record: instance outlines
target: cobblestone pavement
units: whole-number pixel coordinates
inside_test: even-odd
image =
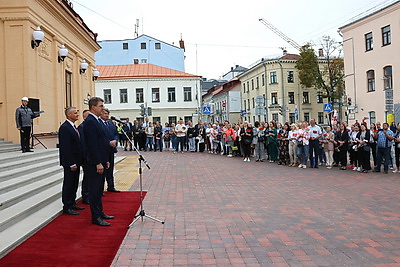
[[[138,221],[128,232],[113,263],[114,266],[334,266],[400,266],[400,174],[371,173],[363,174],[351,170],[301,169],[264,162],[245,162],[241,159],[203,153],[144,152],[144,156],[151,166],[151,170],[144,170],[144,188],[148,193],[144,201],[144,208],[147,214],[165,220],[165,226],[146,218],[144,222]],[[138,190],[138,181],[131,190]]]

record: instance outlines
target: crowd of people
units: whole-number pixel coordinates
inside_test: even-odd
[[[137,148],[142,151],[171,151],[175,153],[194,152],[201,152],[225,155],[229,157],[243,157],[243,161],[250,162],[253,157],[256,162],[263,162],[267,160],[272,163],[305,169],[306,167],[315,168],[324,167],[331,169],[336,166],[342,170],[351,169],[355,171],[366,173],[370,171],[380,172],[383,164],[383,172],[387,173],[396,164],[393,172],[400,172],[400,123],[398,127],[385,123],[372,123],[368,125],[365,121],[348,126],[346,122],[339,123],[324,127],[317,125],[314,119],[309,122],[305,122],[291,124],[287,123],[283,124],[272,121],[268,123],[255,121],[254,125],[247,122],[230,123],[226,121],[222,123],[203,123],[199,120],[195,125],[189,120],[185,124],[181,118],[176,125],[166,123],[162,126],[159,121],[154,124],[147,119],[142,125],[136,119],[132,125],[129,121],[116,125],[120,138],[120,144],[126,150],[133,150],[128,139],[131,139]]]

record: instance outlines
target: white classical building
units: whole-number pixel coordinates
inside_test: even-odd
[[[399,76],[395,75],[399,73],[400,65],[400,29],[399,25],[400,11],[400,0],[372,13],[340,28],[343,38],[346,92],[351,103],[349,110],[349,122],[361,121],[365,117],[369,118],[369,122],[386,121],[390,123],[393,121],[400,122],[400,105]]]
[[[201,106],[200,76],[190,74],[154,65],[150,64],[132,64],[128,65],[102,65],[97,67],[101,73],[96,83],[96,95],[105,99],[105,106],[111,111],[112,115],[122,119],[129,118],[131,122],[135,119],[142,121],[144,119],[140,113],[142,105],[151,109],[150,121],[156,121],[174,123],[181,118],[185,120],[196,120]]]

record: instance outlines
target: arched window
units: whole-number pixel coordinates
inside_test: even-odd
[[[392,79],[392,66],[387,66],[383,68],[384,76],[383,78],[384,82],[384,90],[391,89],[393,88]]]
[[[375,90],[375,75],[374,70],[371,70],[367,71],[367,80],[368,92],[376,91]]]

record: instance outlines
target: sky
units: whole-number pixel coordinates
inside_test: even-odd
[[[92,31],[98,33],[98,40],[117,40],[134,38],[135,21],[139,19],[139,34],[145,34],[168,43],[173,43],[178,46],[181,35],[185,43],[185,72],[202,76],[209,79],[219,79],[235,65],[247,67],[264,57],[282,55],[282,46],[290,53],[297,53],[296,49],[286,42],[260,22],[258,18],[264,18],[286,35],[301,45],[310,42],[316,50],[320,47],[320,41],[324,35],[328,35],[337,41],[341,41],[341,37],[337,32],[338,28],[376,9],[394,2],[395,0],[251,0],[244,1],[234,0],[204,0],[200,1],[180,0],[154,0],[150,1],[124,0],[105,1],[91,0],[71,0],[74,9],[82,18]]]

